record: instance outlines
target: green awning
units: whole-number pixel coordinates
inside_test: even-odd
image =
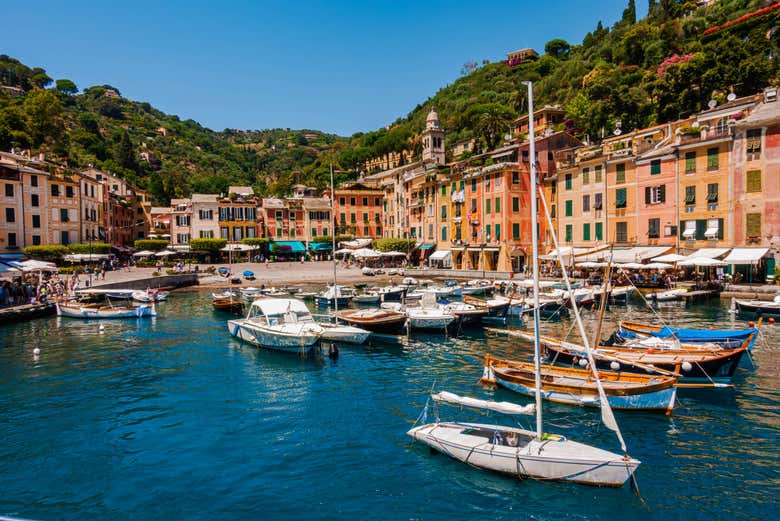
[[[331,243],[327,242],[310,242],[309,245],[309,249],[314,252],[329,251],[333,249]]]
[[[306,249],[304,245],[301,241],[274,241],[271,245],[271,250],[275,253],[305,253]]]
[[[423,244],[418,248],[422,250],[432,249],[434,246],[434,244],[425,243],[427,244]]]

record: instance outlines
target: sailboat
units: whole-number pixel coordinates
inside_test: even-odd
[[[228,289],[226,289],[224,293],[220,295],[216,294],[212,294],[212,305],[215,310],[222,311],[226,311],[235,314],[240,314],[243,310],[243,302],[236,297],[234,292]],[[232,250],[228,249],[229,265],[227,272],[227,276],[230,277],[231,273],[230,266],[232,266]]]
[[[407,434],[433,448],[465,463],[481,468],[509,474],[522,478],[568,481],[590,485],[620,487],[631,477],[641,462],[628,456],[625,444],[593,363],[590,365],[596,385],[604,424],[616,434],[623,450],[622,455],[570,440],[563,436],[544,432],[542,414],[539,290],[539,268],[536,164],[531,160],[530,167],[534,307],[533,315],[535,328],[534,353],[536,431],[493,425],[436,422],[412,428]],[[532,82],[527,82],[529,98],[529,125],[530,157],[535,158],[535,139],[533,127],[533,111]],[[581,333],[587,344],[582,323],[575,303],[574,310]],[[564,277],[568,285],[568,278],[564,269]]]

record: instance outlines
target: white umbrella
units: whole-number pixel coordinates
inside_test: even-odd
[[[146,236],[149,238],[157,238],[158,236],[157,234],[151,233]]]
[[[133,254],[134,257],[147,257],[151,256],[155,254],[155,252],[147,250],[143,250]]]
[[[243,252],[248,251],[255,250],[259,248],[258,246],[252,246],[244,244],[229,244],[221,249],[221,251],[238,252]]]
[[[176,255],[176,252],[175,252],[168,250],[163,250],[153,254],[157,257],[167,257],[172,255]]]
[[[342,248],[342,249],[337,250],[333,253],[338,254],[344,254],[351,255],[354,250],[346,248]]]
[[[653,258],[651,262],[659,262],[664,263],[669,262],[673,263],[681,261],[687,260],[687,257],[682,255],[671,253],[673,254],[668,254]]]
[[[381,253],[381,256],[392,257],[405,257],[406,255],[405,253],[397,251],[388,251],[390,252],[385,252]]]
[[[362,248],[353,251],[352,253],[353,257],[358,258],[376,258],[381,257],[381,253],[375,250],[370,249],[366,248]]]
[[[575,265],[576,267],[585,268],[599,268],[606,267],[607,263],[603,262],[585,261],[586,262],[576,263]]]
[[[669,269],[673,267],[673,266],[674,265],[665,263],[659,262],[653,262],[646,265],[645,264],[645,268],[649,269],[660,270],[665,269]]]
[[[633,262],[630,262],[626,263],[619,263],[615,265],[615,266],[619,268],[630,269],[644,269],[646,266],[640,263]]]
[[[697,257],[690,259],[677,263],[681,266],[713,267],[714,266],[725,266],[729,264],[719,260],[706,257]]]
[[[17,262],[13,262],[9,263],[14,267],[20,269],[25,272],[42,271],[59,271],[54,263],[42,261],[34,260],[27,260],[25,261]]]

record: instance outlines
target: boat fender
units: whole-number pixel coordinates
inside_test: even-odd
[[[610,368],[614,371],[618,371],[620,369],[620,365],[618,362],[614,361],[613,360],[610,364]]]
[[[756,324],[752,321],[749,321],[748,324],[749,327],[754,327],[755,325]]]
[[[647,350],[647,354],[654,354],[654,349],[652,348],[648,348]]]
[[[775,323],[775,319],[772,317],[770,317],[769,316],[768,321],[770,324],[774,324]]]
[[[581,358],[580,360],[579,358],[578,364],[582,367],[586,367],[588,364],[588,360],[583,358]]]
[[[691,371],[692,367],[691,363],[687,361],[686,361],[682,363],[681,367],[683,371],[687,372]]]

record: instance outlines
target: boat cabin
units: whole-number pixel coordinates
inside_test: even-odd
[[[256,300],[251,304],[247,317],[247,320],[263,325],[274,326],[285,324],[291,324],[314,321],[310,311],[303,302],[295,299],[287,299],[268,298],[264,299]]]

